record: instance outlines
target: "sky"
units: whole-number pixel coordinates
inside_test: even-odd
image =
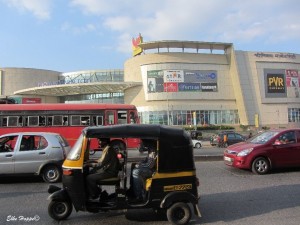
[[[142,0],[0,0],[0,67],[13,67],[42,69],[65,72],[88,70],[123,69],[125,61],[132,57],[132,37],[136,38],[141,33],[145,42],[168,40],[218,42],[233,43],[235,50],[267,52],[279,52],[300,54],[300,5],[298,0],[154,0],[148,1]]]

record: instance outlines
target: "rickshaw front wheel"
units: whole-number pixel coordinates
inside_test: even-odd
[[[170,223],[177,225],[184,225],[188,223],[190,221],[191,217],[191,212],[190,208],[187,203],[182,202],[178,202],[174,204],[167,209],[167,218]]]
[[[48,213],[50,217],[54,219],[60,221],[58,220],[63,220],[69,217],[72,212],[72,205],[71,203],[67,201],[60,200],[58,201],[51,201],[48,207]]]

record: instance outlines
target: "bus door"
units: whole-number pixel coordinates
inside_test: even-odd
[[[128,122],[126,123],[130,124],[134,124],[138,123],[138,115],[137,115],[135,110],[130,110],[128,111],[129,115],[128,118]]]
[[[114,110],[107,110],[105,114],[105,125],[112,125],[116,124],[116,111]]]

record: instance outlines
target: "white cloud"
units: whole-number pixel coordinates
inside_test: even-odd
[[[71,0],[70,6],[77,7],[80,9],[86,14],[91,14],[96,15],[107,14],[113,11],[114,11],[114,5],[112,1],[102,0]]]
[[[190,0],[157,0],[147,1],[129,0],[125,1],[117,0],[72,0],[71,5],[81,10],[84,14],[101,16],[101,21],[97,21],[102,23],[105,28],[114,32],[119,36],[119,50],[123,50],[127,49],[124,44],[130,42],[132,37],[141,33],[145,41],[162,40],[184,40],[207,41],[250,43],[255,43],[262,42],[271,44],[284,40],[295,40],[300,38],[300,26],[298,22],[300,19],[300,5],[297,0],[247,0],[212,0],[208,1]]]
[[[51,1],[49,0],[4,0],[4,1],[8,6],[16,8],[21,12],[30,12],[36,17],[39,19],[44,20],[50,19],[51,9]]]

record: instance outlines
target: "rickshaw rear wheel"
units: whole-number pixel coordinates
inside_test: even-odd
[[[187,203],[181,202],[179,202],[175,203],[170,207],[167,210],[167,220],[173,224],[180,225],[184,225],[188,223],[190,221],[191,217],[191,210]]]
[[[59,221],[60,220],[64,220],[69,217],[72,212],[72,205],[71,203],[67,201],[60,200],[58,201],[51,201],[48,207],[48,213],[50,217],[54,219]]]

